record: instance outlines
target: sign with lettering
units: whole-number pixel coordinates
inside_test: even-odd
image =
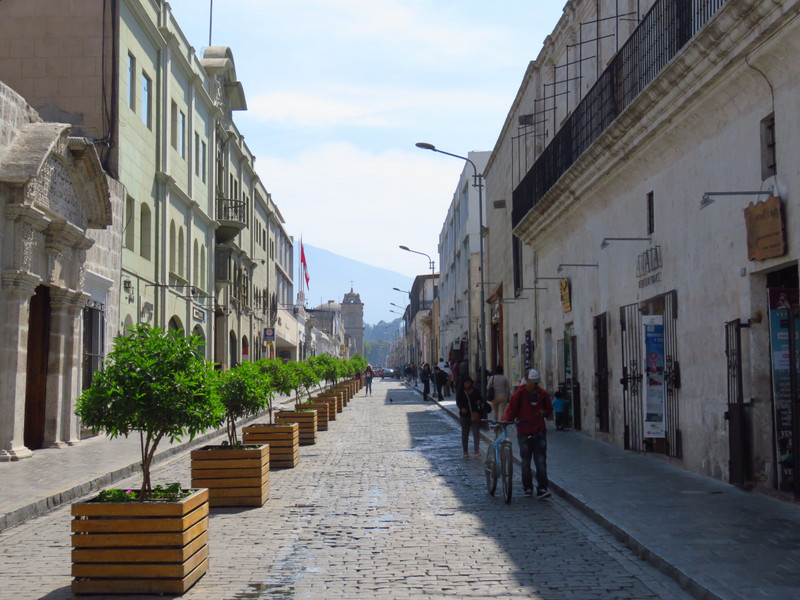
[[[192,312],[193,320],[197,322],[204,323],[205,321],[205,311],[197,307],[193,307]]]
[[[666,421],[665,416],[665,390],[664,331],[662,315],[644,315],[642,319],[644,334],[645,362],[645,379],[644,436],[648,438],[665,438]]]
[[[264,331],[264,342],[269,343],[273,343],[275,340],[275,332],[274,328],[265,328]]]
[[[748,259],[752,261],[756,260],[760,261],[786,254],[785,226],[783,215],[781,198],[770,195],[768,199],[754,204],[750,203],[744,211],[747,239]]]
[[[660,270],[663,266],[660,245],[656,245],[648,249],[637,257],[637,270],[636,275],[639,280],[638,285],[640,289],[661,281],[661,274]]]
[[[567,313],[571,312],[571,287],[569,278],[564,278],[559,280],[559,287],[563,312]]]

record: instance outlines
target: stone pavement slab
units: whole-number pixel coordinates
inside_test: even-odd
[[[574,431],[558,431],[551,427],[548,431],[548,475],[552,489],[612,532],[620,540],[700,598],[732,600],[795,600],[800,598],[800,507],[757,493],[743,491],[731,485],[681,469],[654,456],[643,456],[594,439]],[[438,403],[457,419],[455,402],[453,396]],[[515,435],[510,431],[517,461],[519,456]]]
[[[636,557],[604,529],[559,497],[546,502],[518,497],[506,505],[501,497],[487,495],[480,459],[461,457],[458,426],[437,405],[421,403],[416,395],[390,382],[379,382],[372,397],[357,396],[314,446],[303,446],[297,467],[270,472],[270,497],[261,508],[212,508],[209,528],[210,566],[208,572],[181,600],[228,600],[290,598],[301,600],[500,598],[512,600],[689,600],[689,595],[670,579]],[[0,533],[0,598],[64,600],[70,599],[70,508],[65,506]],[[183,451],[154,470],[154,483],[186,480],[190,469],[188,453]],[[122,486],[134,486],[139,475],[120,482]]]

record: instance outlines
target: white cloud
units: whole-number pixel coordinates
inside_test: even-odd
[[[350,144],[329,144],[306,152],[291,161],[276,157],[261,157],[258,162],[259,171],[286,220],[289,233],[299,237],[301,233],[306,243],[376,266],[387,268],[411,276],[424,272],[428,268],[424,257],[415,258],[397,248],[402,244],[431,256],[438,266],[438,238],[462,165],[457,162],[444,166],[424,155],[392,151],[379,154],[367,153]]]

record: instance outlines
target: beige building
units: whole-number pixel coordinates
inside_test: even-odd
[[[121,187],[105,175],[94,144],[84,138],[69,136],[69,124],[43,122],[36,112],[13,90],[0,82],[0,293],[0,322],[3,328],[0,362],[0,460],[16,460],[30,455],[32,450],[75,443],[81,436],[80,425],[74,414],[74,401],[88,382],[105,345],[103,329],[106,306],[116,304],[119,279],[119,219],[112,225],[113,210],[121,206]]]
[[[121,263],[86,280],[99,336],[103,341],[87,359],[96,366],[103,360],[109,341],[140,321],[193,334],[204,340],[206,357],[225,367],[276,353],[265,342],[264,330],[279,327],[285,353],[292,355],[297,332],[291,309],[279,314],[280,297],[293,298],[291,264],[276,268],[277,255],[291,255],[291,238],[285,235],[283,220],[255,170],[255,161],[233,119],[234,112],[246,109],[244,89],[237,77],[231,49],[211,46],[198,58],[164,0],[104,0],[92,3],[67,0],[5,0],[0,3],[0,39],[7,42],[0,53],[0,79],[21,93],[46,121],[70,123],[72,136],[84,136],[98,152],[103,170],[124,186],[122,205],[114,207],[121,223],[121,235],[100,244],[109,258],[121,255]]]

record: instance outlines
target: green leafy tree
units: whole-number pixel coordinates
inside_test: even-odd
[[[218,372],[217,392],[225,410],[226,429],[228,437],[228,442],[232,447],[238,444],[236,425],[237,420],[255,415],[271,406],[274,391],[271,380],[261,372],[256,363],[245,361],[239,365],[226,371]]]
[[[142,469],[143,475],[139,499],[148,499],[152,492],[150,469],[158,443],[165,438],[173,442],[188,434],[190,438],[211,427],[218,427],[223,421],[223,407],[215,391],[213,365],[206,362],[201,353],[202,340],[194,336],[185,338],[177,331],[166,332],[143,323],[131,329],[130,335],[117,338],[102,371],[96,373],[92,386],[83,393],[77,401],[75,412],[86,426],[106,431],[110,437],[127,436],[134,431],[140,431]]]
[[[348,360],[351,366],[353,375],[357,373],[363,373],[368,365],[368,361],[359,354],[356,354]]]
[[[280,394],[289,395],[294,391],[295,385],[292,374],[286,367],[286,365],[282,359],[271,358],[273,359],[261,359],[256,363],[262,376],[270,381],[272,388]],[[273,409],[271,404],[269,410],[269,422],[273,423]]]
[[[293,373],[292,374],[295,387],[295,400],[299,402],[301,389],[305,389],[306,394],[310,396],[312,388],[319,383],[319,378],[316,373],[306,361],[291,361],[286,364],[286,368]]]
[[[325,380],[329,384],[334,384],[340,376],[340,360],[326,354],[322,354],[311,358],[310,361],[311,366],[316,372],[321,380]]]

